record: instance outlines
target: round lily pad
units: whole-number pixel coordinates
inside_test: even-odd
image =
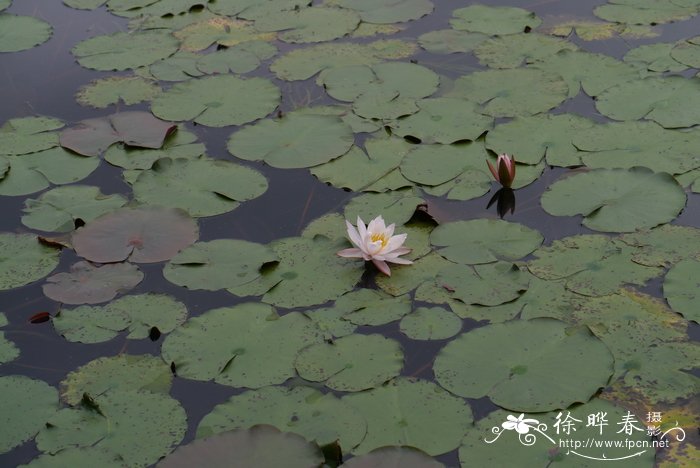
[[[411,312],[411,300],[409,296],[405,295],[394,297],[377,290],[363,288],[345,294],[339,297],[335,302],[335,309],[343,312],[342,320],[358,325],[378,326],[398,320]]]
[[[58,466],[72,467],[97,465],[103,468],[127,468],[127,466],[118,454],[106,450],[101,448],[87,447],[69,448],[62,450],[56,454],[43,454],[34,459],[26,465],[19,465],[23,468],[52,468]]]
[[[356,411],[331,393],[323,393],[310,387],[298,386],[292,388],[273,386],[244,392],[233,396],[225,402],[218,405],[202,419],[197,429],[197,437],[202,438],[233,429],[246,428],[258,424],[267,424],[297,433],[320,445],[325,445],[337,441],[344,450],[349,450],[359,444],[366,434],[366,421]]]
[[[464,400],[442,390],[432,382],[402,378],[397,378],[383,386],[367,391],[344,396],[342,400],[357,410],[367,421],[367,434],[360,445],[351,451],[355,454],[365,454],[377,448],[392,445],[406,445],[414,447],[434,456],[451,451],[458,446],[463,435],[472,423],[472,413]]]
[[[672,267],[666,275],[663,286],[664,295],[672,309],[680,313],[687,319],[700,323],[700,316],[698,304],[700,303],[700,298],[697,294],[698,290],[697,277],[697,272],[700,268],[700,260],[694,259],[687,259],[681,261]]]
[[[418,41],[421,47],[429,52],[437,54],[445,54],[470,52],[482,42],[488,38],[488,36],[480,33],[474,33],[463,31],[459,31],[452,29],[444,29],[442,30],[430,31],[419,36]]]
[[[81,104],[98,108],[104,108],[110,105],[122,102],[126,105],[130,105],[145,101],[149,101],[161,92],[161,88],[156,83],[137,76],[113,76],[93,81],[87,85],[81,87],[76,96],[76,100]]]
[[[412,190],[398,190],[384,193],[366,193],[352,199],[345,207],[345,219],[354,221],[359,217],[368,222],[381,214],[388,224],[394,223],[400,225],[405,223],[410,220],[418,206],[424,203],[423,199],[415,195]]]
[[[148,65],[171,55],[177,51],[180,42],[169,32],[161,31],[143,31],[141,32],[118,32],[111,35],[97,36],[80,42],[71,51],[81,65],[87,68],[105,71],[132,69]]]
[[[403,353],[400,345],[397,341],[386,338],[381,335],[364,335],[355,334],[337,339],[332,343],[320,343],[312,345],[300,351],[294,364],[301,378],[315,382],[322,382],[328,387],[338,391],[359,391],[376,387],[399,374],[403,365]]]
[[[585,402],[608,382],[613,370],[613,356],[605,345],[585,327],[575,331],[569,330],[564,322],[545,318],[526,321],[518,320],[500,324],[493,324],[464,333],[444,347],[437,356],[433,367],[438,383],[455,394],[469,398],[479,398],[487,396],[498,405],[512,410],[537,412],[566,408],[577,402]],[[492,356],[487,360],[482,360],[483,355]],[[577,372],[569,372],[574,367]]]
[[[454,145],[420,145],[413,148],[402,160],[400,166],[401,174],[407,179],[421,185],[428,186],[436,186],[449,181],[464,173],[468,169],[472,169],[476,166],[481,167],[485,166],[486,151],[479,142],[468,146]]]
[[[178,209],[186,211],[190,216],[197,217],[213,216],[231,211],[238,207],[241,202],[258,197],[268,189],[267,179],[257,170],[228,161],[203,157],[195,159],[179,159],[162,158],[155,162],[150,170],[140,172],[136,179],[132,184],[135,198],[145,204],[171,207],[172,212]]]
[[[276,34],[257,31],[250,22],[218,15],[195,19],[172,34],[181,41],[180,49],[184,51],[201,51],[215,44],[224,47],[230,47],[247,42],[258,41],[270,41],[275,39]],[[186,1],[190,6],[193,2]]]
[[[524,9],[513,7],[495,7],[483,5],[470,5],[470,6],[454,10],[453,17],[450,21],[451,26],[457,30],[463,30],[473,32],[478,32],[490,35],[504,35],[525,32],[535,28],[540,25],[541,21],[535,14]]]
[[[308,441],[303,437],[290,432],[281,432],[274,427],[266,425],[258,425],[248,429],[239,429],[218,434],[204,439],[200,439],[178,448],[173,454],[163,460],[158,464],[158,468],[184,468],[194,466],[245,466],[272,467],[280,464],[280,455],[284,456],[284,466],[291,468],[305,468],[323,465],[324,455],[318,446]]]
[[[196,70],[208,74],[233,72],[240,74],[248,73],[258,68],[262,61],[269,59],[276,55],[278,51],[276,47],[268,42],[259,41],[246,42],[202,56],[196,55]],[[198,72],[194,72],[193,76],[197,76]],[[187,74],[192,73],[188,69]]]
[[[338,117],[333,116],[288,114],[279,120],[264,120],[254,125],[242,129],[232,135],[228,142],[228,149],[230,153],[239,158],[247,160],[261,160],[274,167],[283,168],[298,168],[314,166],[327,162],[347,152],[353,144],[354,136],[351,128]]]
[[[565,178],[554,183],[546,190],[541,199],[542,207],[549,213],[556,216],[572,216],[578,214],[584,215],[583,225],[591,229],[606,232],[629,232],[642,228],[648,228],[671,221],[678,215],[685,205],[686,195],[673,177],[665,173],[655,173],[645,168],[639,167],[627,170],[619,169],[599,169]]]
[[[526,63],[528,64],[540,60],[545,60],[565,50],[577,50],[578,46],[568,41],[542,34],[532,33],[516,34],[496,37],[482,42],[475,48],[474,53],[482,64],[492,68],[516,68]],[[572,95],[578,94],[578,89],[574,89]],[[553,74],[558,75],[563,74],[556,70]]]
[[[280,102],[280,90],[267,79],[257,77],[245,79],[230,75],[217,75],[193,79],[177,84],[157,97],[152,101],[151,110],[157,116],[165,120],[178,121],[191,120],[199,124],[214,127],[222,127],[232,125],[241,125],[261,118],[272,112]]]
[[[272,14],[259,17],[255,22],[255,28],[259,31],[267,32],[276,31],[281,31],[278,36],[281,41],[292,43],[312,43],[328,41],[342,37],[348,34],[356,28],[360,22],[360,18],[355,11],[343,8],[323,7],[310,7],[291,10],[283,10]]]
[[[527,255],[536,249],[543,242],[543,237],[539,232],[517,223],[513,223],[502,220],[484,219],[468,220],[442,224],[433,230],[430,239],[433,245],[439,247],[438,253],[452,262],[469,264],[488,263],[500,260],[516,260]]]
[[[696,3],[692,1],[688,2],[676,2],[669,0],[612,0],[606,4],[597,6],[593,11],[596,16],[602,19],[612,22],[635,24],[648,24],[652,25],[677,21],[689,18],[698,13],[698,8]]]
[[[107,264],[97,267],[85,261],[81,261],[71,266],[70,271],[56,274],[48,278],[43,286],[43,291],[46,296],[56,301],[68,304],[94,304],[108,301],[112,299],[118,294],[129,290],[142,281],[144,275],[135,265],[124,263]]]
[[[467,304],[475,304],[493,306],[514,300],[528,288],[529,280],[529,274],[510,262],[498,262],[481,265],[477,265],[471,268],[458,264],[450,265],[439,272],[436,281],[444,288],[451,292],[454,297]]]
[[[300,349],[321,339],[321,335],[311,320],[299,313],[292,313],[279,317],[271,306],[258,303],[245,303],[234,307],[214,309],[191,319],[168,336],[162,346],[163,359],[173,365],[178,376],[198,380],[211,380],[226,385],[255,388],[283,382],[294,375],[294,359]]]
[[[75,232],[72,237],[72,243],[78,255],[95,262],[106,263],[117,262],[127,259],[134,262],[151,263],[169,259],[182,249],[195,242],[199,234],[197,223],[181,210],[148,206],[140,208],[123,208],[101,216]]]
[[[417,19],[430,13],[433,9],[433,3],[429,0],[333,0],[333,4],[337,4],[346,8],[357,10],[363,21],[370,23],[388,24],[408,21]]]
[[[166,279],[176,284],[192,289],[216,290],[230,288],[253,281],[260,276],[260,270],[263,265],[277,260],[277,256],[270,247],[255,243],[236,239],[221,239],[208,242],[200,242],[186,248],[173,258],[165,267],[163,273]]]
[[[400,328],[401,332],[410,338],[416,340],[436,340],[449,338],[457,334],[462,328],[462,321],[458,316],[451,312],[440,307],[419,307],[413,312],[402,319],[400,323]]]
[[[46,421],[58,410],[58,393],[55,388],[42,381],[19,375],[0,376],[0,391],[4,397],[0,401],[0,412],[3,424],[0,425],[0,453],[4,453],[30,439],[45,426]]]
[[[6,14],[0,14],[0,52],[15,52],[29,49],[45,42],[52,36],[52,28],[50,24],[37,18],[29,16],[22,16]]]
[[[622,60],[635,66],[642,67],[650,71],[661,72],[679,72],[687,69],[688,67],[673,59],[670,54],[676,43],[659,43],[643,45],[635,48],[626,53]]]
[[[35,235],[25,234],[0,233],[0,290],[12,289],[41,279],[55,269],[58,264],[60,250],[41,244]]]

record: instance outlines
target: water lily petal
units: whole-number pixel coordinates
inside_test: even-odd
[[[401,234],[391,237],[388,242],[386,248],[387,251],[393,251],[402,246],[405,241],[407,237],[407,233],[403,233],[405,234]]]
[[[390,268],[389,267],[385,261],[374,259],[372,259],[372,261],[377,268],[383,273],[388,276],[391,276]]]
[[[362,240],[358,231],[350,222],[346,220],[346,223],[348,236],[351,241],[355,246],[360,247],[362,246]]]
[[[365,256],[361,249],[357,248],[348,248],[350,249],[345,249],[337,252],[337,255],[341,257],[355,257],[364,258]]]
[[[359,215],[357,218],[357,227],[359,235],[363,240],[366,239],[367,235],[367,230],[365,225]]]

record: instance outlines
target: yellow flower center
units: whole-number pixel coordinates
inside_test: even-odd
[[[373,243],[378,241],[381,242],[381,245],[383,249],[387,244],[389,242],[384,233],[370,233],[370,239]]]

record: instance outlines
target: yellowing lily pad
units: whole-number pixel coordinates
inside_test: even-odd
[[[93,81],[89,84],[81,87],[76,96],[76,100],[81,104],[99,108],[104,108],[110,105],[122,102],[126,105],[130,105],[150,100],[161,92],[161,88],[156,83],[137,76],[114,76]]]

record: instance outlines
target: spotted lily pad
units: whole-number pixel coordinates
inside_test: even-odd
[[[578,214],[584,215],[583,225],[594,230],[606,232],[629,232],[642,228],[647,228],[672,221],[685,206],[686,195],[673,177],[665,173],[656,173],[641,167],[627,170],[617,169],[601,169],[579,174],[557,181],[546,190],[541,199],[542,206],[547,212],[556,216],[572,216]]]
[[[504,35],[525,32],[535,28],[540,25],[541,21],[535,14],[524,9],[513,7],[495,7],[483,5],[470,5],[470,6],[454,10],[453,17],[450,21],[451,26],[457,30],[463,30],[473,32],[478,32],[490,35]]]
[[[20,351],[13,342],[5,338],[5,333],[2,331],[0,331],[0,364],[6,363],[11,361],[15,359],[20,355]],[[4,313],[0,312],[0,327],[4,327],[7,326],[8,322]]]
[[[474,53],[482,64],[492,68],[516,68],[525,63],[529,63],[541,60],[545,60],[561,51],[567,50],[572,51],[579,48],[570,42],[542,34],[529,33],[527,34],[515,34],[496,37],[482,42],[475,48]],[[562,74],[558,69],[554,74]]]
[[[139,263],[151,263],[170,259],[182,249],[193,243],[198,238],[198,228],[196,222],[180,210],[155,207],[145,207],[141,208],[124,208],[102,216],[89,223],[75,232],[72,237],[73,246],[79,255],[91,261],[102,263],[118,262],[127,259]]]
[[[663,225],[651,230],[636,232],[623,235],[620,239],[629,245],[636,247],[633,257],[633,262],[648,266],[670,266],[684,259],[700,259],[700,231],[694,227],[674,225]]]
[[[141,172],[132,183],[135,198],[142,203],[158,205],[184,210],[191,216],[196,217],[212,216],[235,210],[241,202],[261,196],[268,188],[267,179],[254,169],[227,161],[202,157],[197,159],[178,159],[162,158],[155,162],[150,170]]]
[[[192,120],[199,124],[215,127],[244,124],[266,116],[276,108],[280,100],[280,93],[278,88],[268,80],[258,77],[245,79],[230,75],[218,75],[193,79],[177,84],[153,100],[151,107],[154,114],[162,119],[175,121]]]
[[[156,83],[137,76],[113,76],[93,81],[87,85],[81,87],[75,99],[81,104],[99,108],[104,108],[110,105],[122,102],[126,105],[130,105],[150,100],[161,92],[161,88]]]
[[[32,48],[45,42],[52,36],[52,28],[50,24],[40,19],[30,16],[21,16],[2,13],[0,17],[0,52],[16,52]]]
[[[354,198],[345,206],[345,218],[349,220],[356,220],[358,216],[367,221],[373,219],[381,213],[388,224],[395,223],[399,225],[403,224],[410,220],[418,206],[424,203],[423,199],[414,194],[413,190],[398,190],[396,191],[376,194],[374,193],[367,193]]]
[[[476,304],[490,306],[497,305],[514,300],[528,288],[530,275],[513,264],[508,262],[498,262],[484,265],[477,265],[471,268],[458,264],[451,265],[441,270],[436,279],[437,283],[452,293],[454,297],[467,304]]]
[[[664,291],[664,295],[672,309],[680,313],[687,319],[700,323],[700,315],[698,305],[700,298],[697,294],[698,289],[696,273],[700,267],[700,261],[695,259],[687,259],[681,261],[671,268],[666,275],[663,287]]]
[[[255,29],[264,32],[281,31],[278,38],[284,42],[295,43],[312,43],[328,41],[342,37],[348,34],[356,28],[360,22],[360,17],[352,10],[343,8],[321,7],[310,7],[286,11],[280,11],[276,14],[263,16],[255,20]]]
[[[416,340],[437,340],[450,338],[458,333],[462,328],[462,320],[455,314],[447,310],[440,307],[419,307],[413,312],[402,319],[400,323],[400,328],[401,332],[410,338]]]
[[[352,131],[340,118],[332,116],[288,114],[279,120],[264,120],[252,126],[244,128],[233,134],[228,142],[228,150],[233,155],[245,160],[262,160],[274,167],[285,168],[297,168],[313,166],[327,162],[347,152],[353,144],[354,138]]]
[[[109,301],[121,292],[127,291],[140,283],[144,276],[142,272],[134,265],[125,263],[109,264],[97,267],[85,261],[81,261],[72,265],[69,272],[58,273],[48,278],[43,287],[44,294],[53,300],[67,304],[94,304]]]
[[[202,438],[233,429],[246,428],[258,424],[269,424],[278,428],[289,430],[303,436],[308,440],[324,445],[337,441],[346,451],[358,445],[365,435],[367,425],[363,417],[352,408],[331,393],[323,393],[310,387],[298,386],[290,388],[275,386],[270,386],[233,396],[225,402],[218,405],[202,419],[197,429],[197,437]]]
[[[171,33],[163,31],[144,31],[131,33],[123,32],[118,32],[111,35],[97,36],[78,43],[71,51],[81,65],[87,68],[104,71],[132,69],[148,65],[171,55],[178,49],[179,42]]]
[[[162,345],[162,357],[168,363],[172,363],[178,376],[203,381],[212,380],[221,384],[239,387],[257,388],[268,385],[281,383],[295,375],[294,362],[297,352],[307,345],[321,341],[320,333],[312,321],[300,313],[294,312],[280,317],[271,306],[258,303],[246,303],[231,307],[211,310],[200,316],[192,318],[168,336]]]
[[[159,334],[169,333],[186,320],[187,316],[187,308],[181,303],[168,295],[149,293],[145,294],[124,296],[103,306],[82,306],[71,309],[64,308],[52,321],[57,332],[71,342],[94,343],[107,341],[115,337],[124,330],[128,330],[127,339],[146,339],[155,331]]]
[[[438,383],[455,394],[470,398],[488,397],[497,405],[516,411],[531,411],[536,412],[566,408],[576,402],[585,402],[600,388],[606,385],[613,369],[613,358],[607,347],[586,328],[571,332],[563,322],[553,319],[535,319],[527,321],[513,321],[502,324],[493,324],[462,334],[443,348],[435,359],[434,370]],[[573,367],[577,369],[577,373],[561,372],[557,369],[568,369]],[[486,361],[480,358],[485,353],[493,357]],[[558,381],[556,386],[551,385],[552,380]]]
[[[363,21],[370,23],[389,24],[414,20],[430,13],[433,9],[433,3],[429,0],[333,0],[332,3],[347,8],[357,10]]]
[[[27,234],[0,233],[0,290],[13,289],[38,280],[42,278],[55,269],[58,264],[59,250],[45,245],[39,242],[36,236]]]
[[[255,29],[250,22],[219,16],[194,22],[175,32],[173,36],[181,41],[180,48],[186,51],[198,51],[206,49],[214,44],[229,47],[246,42],[262,40],[263,41],[271,41],[277,36],[273,33],[260,32]]]

